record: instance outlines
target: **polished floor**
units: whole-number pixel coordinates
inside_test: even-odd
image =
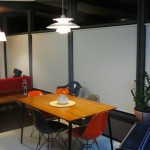
[[[0,134],[0,150],[35,150],[38,140],[38,132],[35,132],[33,136],[34,137],[30,137],[31,129],[32,131],[32,126],[29,126],[24,128],[24,133],[23,144],[20,143],[20,129],[13,130],[1,133]],[[110,141],[107,137],[101,136],[98,139],[98,143],[101,149],[102,150],[110,150]],[[60,140],[59,142],[55,143],[53,149],[54,150],[64,150],[65,148],[62,142]],[[119,144],[121,143],[114,141],[113,142],[114,149],[116,149]],[[79,150],[80,148],[80,144],[77,143],[74,148],[74,150]],[[45,150],[47,149],[46,145],[44,145],[41,150]],[[63,137],[66,137],[66,133],[63,133]],[[97,150],[96,147],[95,150]]]
[[[19,106],[18,103],[11,103],[7,104],[1,104],[0,107],[0,121],[1,119],[0,128],[0,133],[20,128],[21,124],[21,111]],[[113,139],[119,142],[121,142],[125,137],[135,122],[136,121],[134,116],[132,115],[131,115],[116,111],[112,111],[110,114],[111,123],[112,129],[112,135]],[[32,125],[32,120],[27,114],[29,113],[25,113],[25,120],[24,125],[27,126]],[[104,132],[105,137],[106,136],[109,136],[108,129],[108,124]]]
[[[21,115],[20,117],[21,112],[20,108],[19,108],[17,103],[11,103],[8,105],[0,105],[0,121],[1,119],[0,128],[0,150],[20,150],[35,149],[37,142],[38,139],[37,138],[36,133],[31,139],[30,134],[31,131],[30,127],[25,130],[25,134],[24,143],[22,144],[20,144],[20,129],[19,129],[21,125]],[[136,121],[134,116],[120,112],[116,111],[112,111],[112,113],[110,114],[112,129],[112,135],[114,140],[118,142],[116,142],[114,142],[114,148],[116,148],[118,146],[119,142],[123,142],[122,141],[125,137],[135,122]],[[101,148],[102,146],[101,150],[110,150],[110,148],[109,139],[105,137],[109,136],[108,130],[108,126],[107,126],[104,132],[104,136],[101,136],[99,139],[99,143]],[[32,125],[32,120],[25,112],[25,120],[24,125],[27,126],[27,127]],[[55,147],[55,149],[62,149],[62,147],[58,146],[59,147]],[[80,149],[76,147],[73,149],[77,150]],[[43,149],[44,150],[44,146]]]

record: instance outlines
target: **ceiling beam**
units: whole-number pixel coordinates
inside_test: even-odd
[[[121,11],[108,8],[106,8],[99,6],[94,5],[85,3],[83,2],[78,2],[77,5],[77,11],[84,13],[103,16],[109,17],[113,17],[116,16],[116,18],[123,17],[127,17],[127,14],[125,12]],[[47,5],[56,7],[61,8],[61,6],[60,1],[56,0],[52,0],[50,1],[44,0],[44,3],[49,4]],[[36,0],[40,3],[43,3],[43,0]],[[65,9],[67,9],[67,4],[64,4]]]
[[[82,3],[78,3],[77,11],[84,13],[93,14],[103,16],[112,17],[116,16],[116,18],[119,17],[125,17],[127,16],[125,12],[124,14],[124,12],[111,9],[101,7],[97,6],[93,6],[89,4]]]

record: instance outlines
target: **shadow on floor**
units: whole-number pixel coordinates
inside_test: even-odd
[[[1,104],[0,107],[0,121],[1,119],[0,128],[0,133],[3,132],[11,130],[17,129],[21,127],[21,110],[18,103],[16,102],[11,102],[13,103],[5,104]],[[32,121],[31,116],[30,118],[27,112],[27,109],[25,112],[25,117],[24,126],[27,126],[32,125]]]
[[[111,111],[110,115],[111,125],[112,131],[112,135],[113,139],[119,142],[121,142],[125,137],[136,121],[137,121],[134,115],[118,111],[114,110],[115,111]],[[108,124],[105,130],[103,135],[104,135],[108,137],[109,135],[108,128]]]

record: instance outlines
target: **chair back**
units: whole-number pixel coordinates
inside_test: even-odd
[[[42,113],[38,110],[33,108],[29,109],[33,112],[32,113],[34,125],[39,132],[47,134],[51,132],[52,130],[51,131],[50,127],[47,122],[45,118]]]
[[[28,97],[41,96],[43,95],[43,92],[38,90],[36,90],[28,92]]]
[[[13,77],[20,77],[22,73],[22,71],[16,68],[15,67],[13,71],[14,75]]]
[[[82,138],[87,139],[94,139],[101,135],[104,130],[106,126],[108,116],[108,112],[104,112],[102,113],[101,113],[94,115],[88,124],[82,136]]]
[[[70,95],[77,96],[78,96],[80,88],[81,88],[81,84],[80,86],[79,82],[75,81],[71,81],[73,82],[68,83],[67,87],[68,87],[70,94]]]
[[[74,96],[78,96],[79,95],[79,91],[81,87],[80,83],[76,81],[73,81],[63,86],[57,86],[57,89],[62,88],[67,88],[69,90],[69,94]]]
[[[90,93],[90,91],[85,87],[81,87],[79,91],[79,93],[78,97],[84,98],[88,98],[88,97]]]
[[[93,94],[89,94],[87,98],[88,100],[97,101],[95,102],[100,102],[100,97],[97,95]]]

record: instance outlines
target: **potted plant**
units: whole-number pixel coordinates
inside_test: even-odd
[[[135,106],[134,111],[135,109],[135,115],[139,121],[150,122],[150,76],[146,71],[144,74],[144,91],[141,95],[141,93],[137,93],[136,88],[136,82],[135,80],[135,85],[134,85],[132,90],[131,88],[131,93],[133,97],[133,99],[135,102]]]

